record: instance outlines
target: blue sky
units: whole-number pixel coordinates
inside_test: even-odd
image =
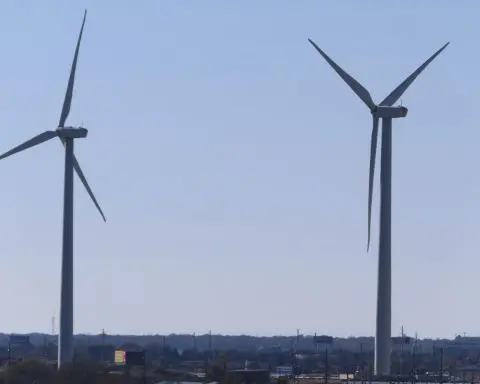
[[[310,38],[370,90],[375,101],[380,101],[423,61],[448,40],[451,44],[402,96],[410,115],[394,123],[393,168],[393,331],[418,332],[419,336],[452,336],[458,332],[479,333],[477,309],[480,189],[477,118],[480,56],[476,53],[480,4],[476,1],[297,1],[278,0],[252,1],[112,1],[29,1],[1,2],[0,44],[3,53],[0,62],[0,150],[6,150],[41,131],[56,128],[84,7],[89,10],[79,62],[76,87],[69,124],[89,127],[89,138],[76,144],[76,153],[109,222],[104,224],[77,179],[75,195],[75,332],[149,333],[206,332],[265,334],[293,334],[296,329],[342,336],[374,334],[378,233],[378,175],[375,186],[372,252],[366,254],[368,161],[371,124],[369,111],[306,41]],[[63,176],[63,152],[60,143],[53,141],[1,162],[3,204],[0,223],[2,251],[2,302],[1,332],[50,331],[52,315],[58,319],[59,304]]]

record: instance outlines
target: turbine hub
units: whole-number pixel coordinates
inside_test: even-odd
[[[57,133],[60,138],[68,139],[66,138],[74,139],[83,138],[87,137],[88,131],[86,128],[81,127],[77,128],[73,127],[60,127],[56,129]]]
[[[406,107],[400,106],[388,106],[378,105],[374,113],[376,117],[381,118],[403,118],[407,116],[408,110]]]

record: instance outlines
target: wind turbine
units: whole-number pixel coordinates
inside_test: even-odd
[[[419,67],[396,88],[379,104],[375,104],[368,90],[342,69],[322,50],[310,39],[307,39],[335,71],[367,106],[372,114],[373,124],[371,139],[369,181],[368,202],[368,230],[367,253],[369,249],[370,239],[372,197],[379,119],[382,119],[381,168],[380,172],[381,186],[380,219],[379,253],[377,297],[377,310],[375,348],[375,375],[389,375],[391,363],[390,359],[391,355],[391,184],[392,162],[392,118],[403,118],[407,116],[408,109],[403,106],[393,106],[424,69],[448,46],[448,42]]]
[[[85,9],[83,20],[76,47],[65,97],[57,130],[43,132],[0,156],[0,160],[54,138],[59,138],[65,149],[64,203],[63,222],[63,236],[61,282],[60,323],[58,357],[58,367],[66,363],[72,362],[73,356],[73,196],[74,188],[73,175],[74,169],[104,221],[107,221],[85,177],[74,153],[74,139],[85,138],[88,132],[87,128],[66,126],[64,125],[69,114],[72,100],[76,68],[82,35],[87,13]]]

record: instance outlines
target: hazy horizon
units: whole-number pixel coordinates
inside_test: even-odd
[[[371,125],[370,112],[308,43],[309,37],[370,91],[378,102],[445,42],[452,42],[403,95],[401,103],[409,108],[408,118],[395,121],[393,136],[393,262],[392,335],[418,332],[419,337],[452,337],[457,333],[480,334],[477,320],[480,312],[472,302],[478,289],[476,252],[480,247],[480,177],[477,173],[479,132],[476,114],[480,76],[475,76],[480,59],[475,49],[480,3],[469,0],[456,4],[444,0],[386,3],[375,0],[331,2],[253,1],[162,2],[147,0],[134,5],[126,0],[64,2],[51,0],[46,3],[10,2],[1,3],[0,44],[4,52],[0,65],[0,153],[45,130],[56,129],[84,8],[88,9],[69,124],[89,128],[88,139],[76,141],[75,153],[108,221],[105,225],[76,177],[75,183],[75,332],[150,333],[204,333],[208,332],[266,334],[302,332],[344,336],[375,333],[378,230],[379,166],[376,172],[371,251],[366,254],[368,165]],[[0,162],[3,203],[0,230],[3,257],[1,330],[10,332],[51,331],[51,316],[59,317],[61,236],[63,193],[63,153],[61,144],[53,141]]]
[[[161,336],[170,337],[178,337],[182,336],[187,337],[192,337],[194,334],[197,338],[202,337],[208,337],[210,333],[168,333],[164,334],[160,333],[138,333],[134,334],[122,333],[113,333],[105,331],[105,335],[108,336],[133,337],[157,337]],[[287,334],[271,334],[267,335],[259,334],[238,334],[216,333],[212,332],[211,337],[241,337],[264,338],[297,338],[297,333]],[[439,337],[433,336],[417,337],[418,340],[454,340],[457,336],[464,337],[480,337],[475,335],[464,335],[457,334],[450,337]],[[58,331],[54,334],[46,332],[28,332],[6,333],[0,331],[0,334],[8,336],[9,335],[42,335],[54,337],[58,337]],[[357,335],[343,336],[327,335],[323,333],[317,333],[317,336],[330,336],[336,339],[351,339],[374,338],[374,335]],[[90,336],[94,337],[102,335],[102,332],[95,333],[84,332],[80,333],[75,333],[74,336]],[[300,333],[300,337],[307,338],[312,338],[316,334],[308,334]],[[415,338],[415,333],[408,334],[406,332],[403,336]],[[401,336],[401,333],[392,333],[392,337]]]

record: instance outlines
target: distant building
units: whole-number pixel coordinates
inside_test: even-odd
[[[458,336],[452,340],[444,341],[441,345],[448,354],[453,355],[459,358],[467,356],[469,350],[476,350],[480,349],[480,337],[464,337]]]
[[[276,376],[281,377],[289,377],[293,375],[293,366],[291,365],[287,365],[289,366],[277,366],[276,369]]]
[[[316,333],[313,337],[313,342],[315,346],[317,352],[323,352],[327,350],[330,351],[333,349],[333,342],[334,340],[332,336],[322,335],[317,336]]]
[[[199,382],[183,381],[169,381],[166,380],[155,383],[156,384],[219,384],[216,382],[203,383]]]
[[[227,376],[227,381],[241,384],[268,384],[270,381],[270,374],[269,370],[257,369],[242,369],[240,370],[234,370],[228,371]]]
[[[475,349],[480,349],[480,337],[466,337],[458,336],[448,344],[458,347],[461,347]]]
[[[393,337],[392,338],[392,352],[413,352],[414,344],[415,340],[408,336],[404,335],[405,336]]]
[[[88,355],[90,360],[97,363],[104,362],[113,362],[114,360],[115,348],[110,345],[92,345],[88,347]]]

